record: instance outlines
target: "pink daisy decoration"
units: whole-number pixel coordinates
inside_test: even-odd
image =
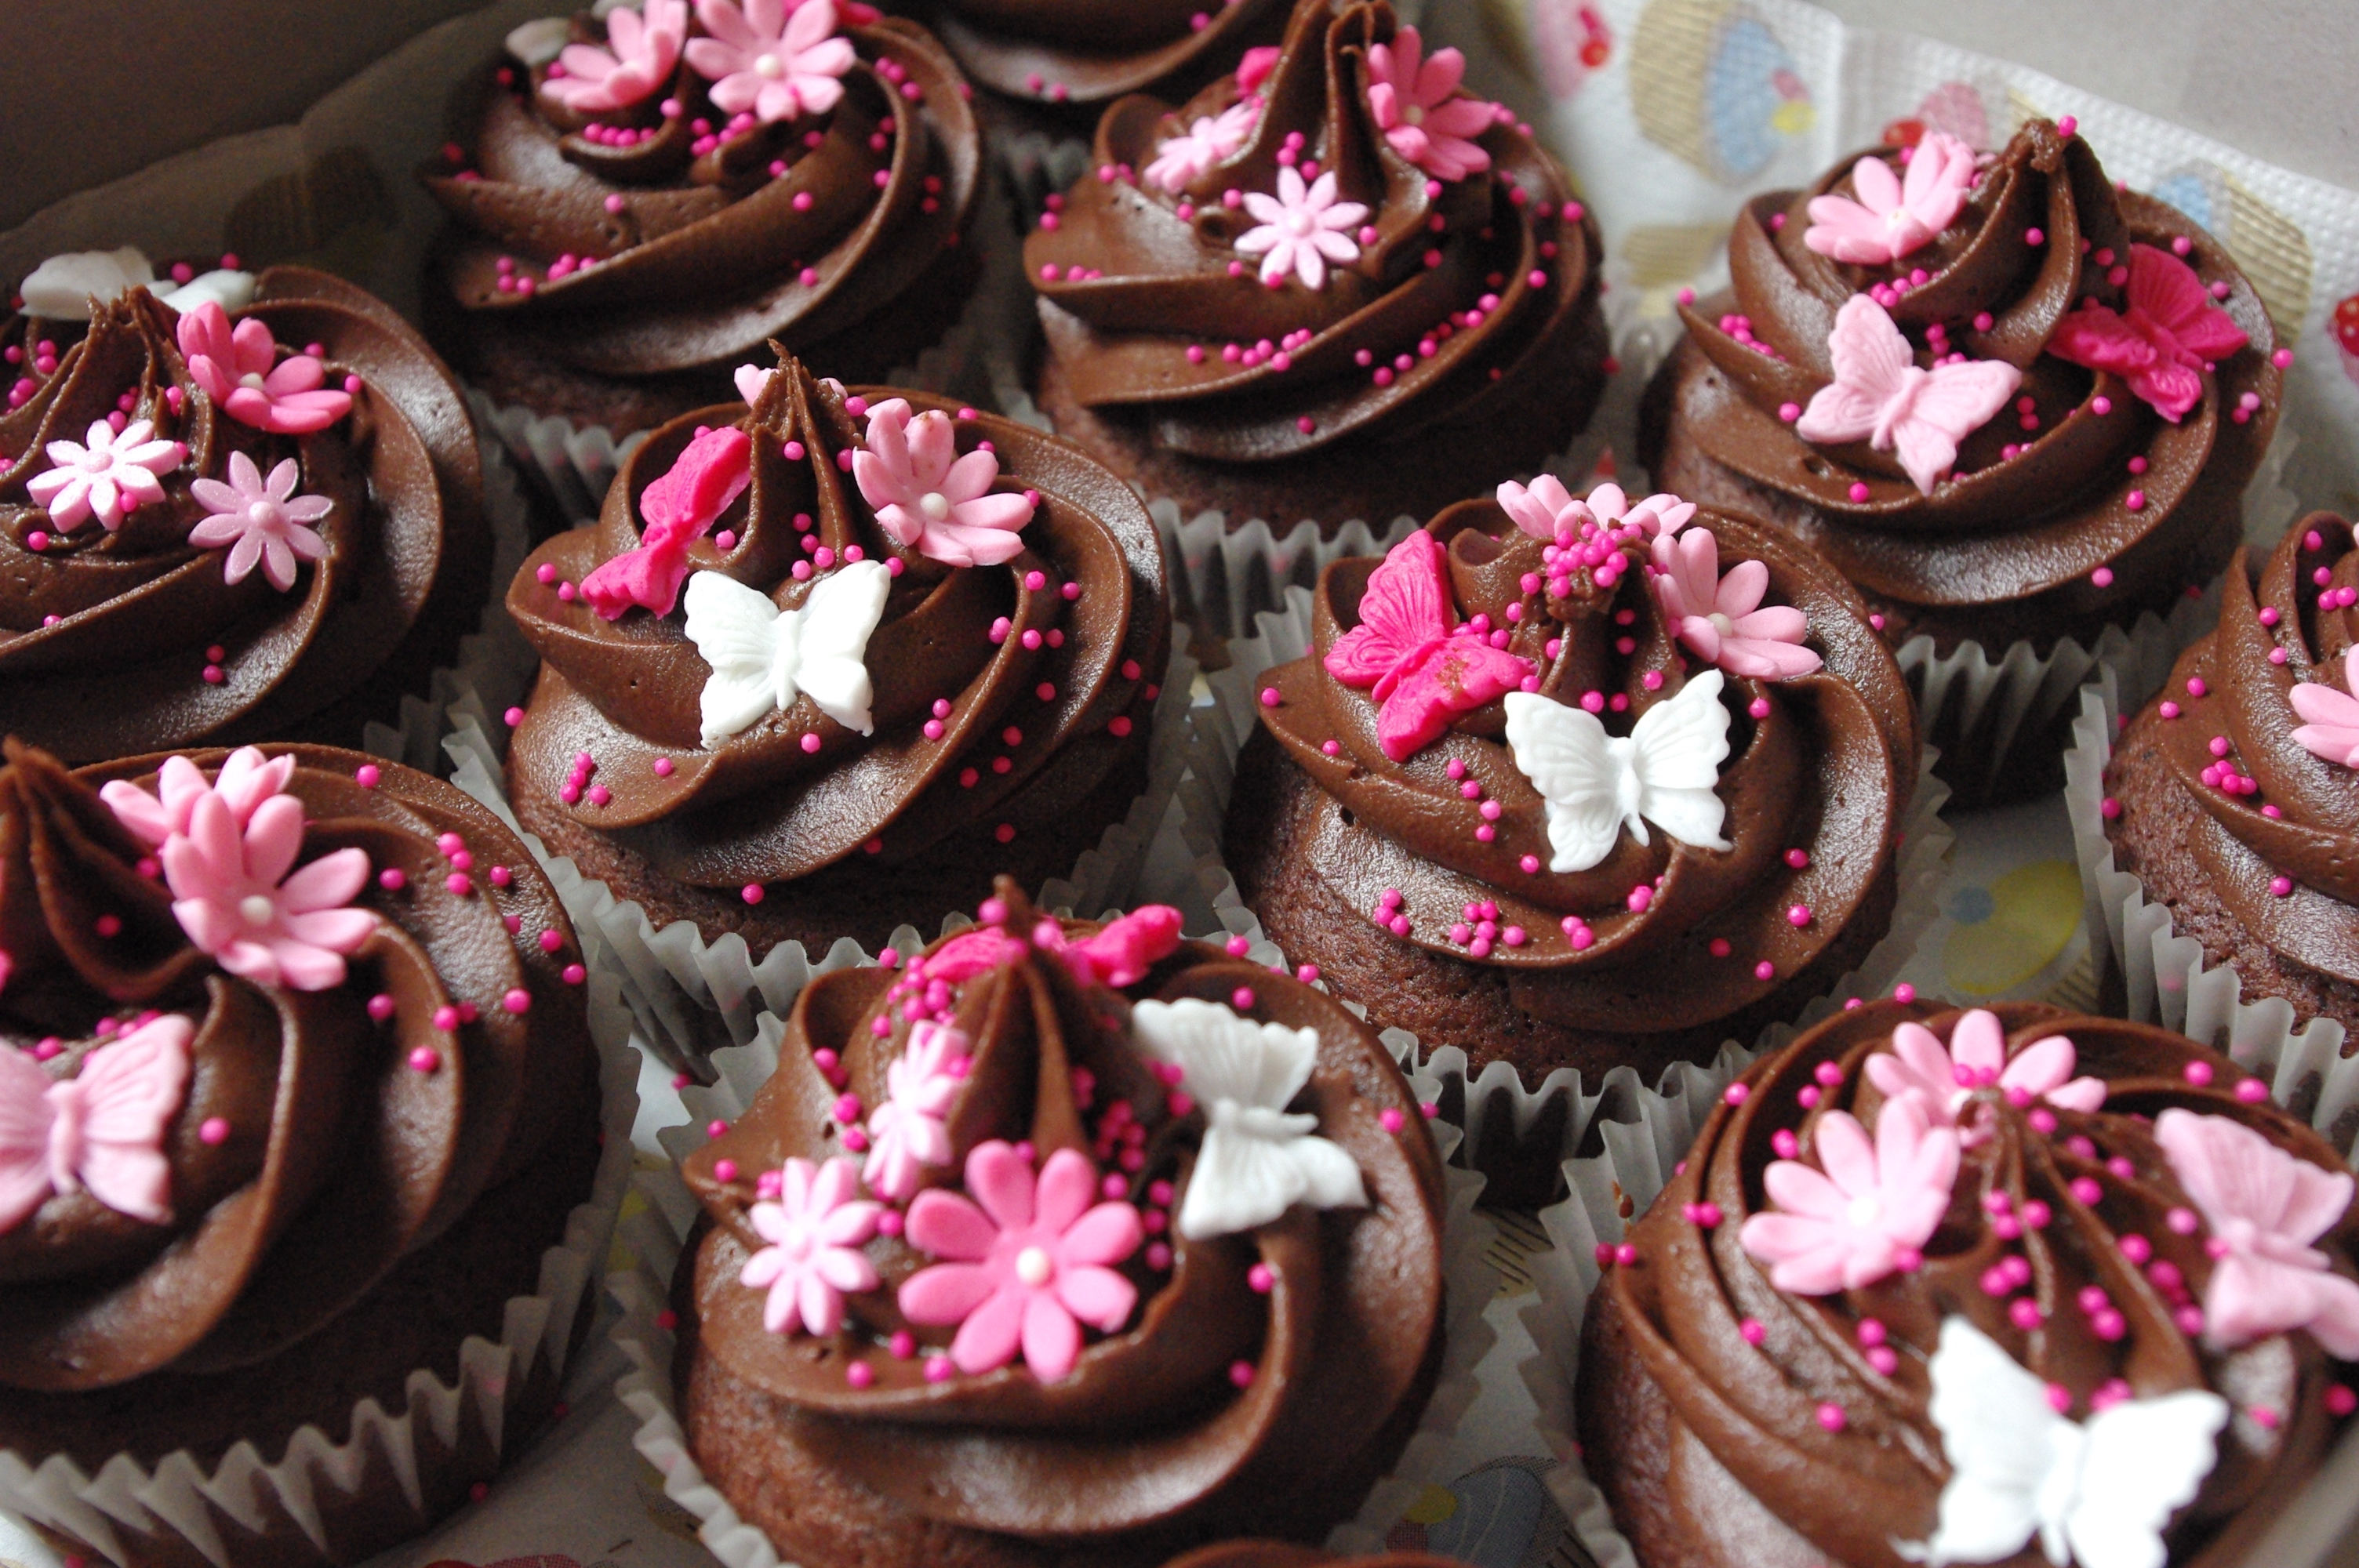
[[[915,1195],[924,1169],[950,1165],[952,1152],[945,1123],[950,1108],[965,1079],[971,1045],[965,1033],[927,1019],[913,1025],[904,1054],[887,1066],[887,1098],[872,1114],[866,1127],[873,1141],[862,1173],[870,1189],[897,1203]]]
[[[230,806],[218,792],[209,791],[190,808],[188,832],[168,838],[159,850],[166,881],[174,896],[173,911],[191,943],[231,973],[261,985],[320,991],[342,984],[345,977],[344,956],[356,951],[377,927],[374,913],[347,905],[367,881],[371,863],[364,850],[347,847],[295,870],[305,830],[301,804],[293,795],[272,795],[255,806],[242,829]]]
[[[714,104],[730,114],[751,110],[764,124],[786,121],[832,110],[843,95],[841,79],[856,59],[851,40],[835,35],[839,18],[833,0],[745,0],[743,7],[730,0],[697,0],[697,16],[711,36],[689,39],[684,48],[689,65],[713,83],[710,92]]]
[[[1808,629],[1805,613],[1789,606],[1762,605],[1770,580],[1766,564],[1756,560],[1739,561],[1723,578],[1718,570],[1716,536],[1707,528],[1693,528],[1677,535],[1662,535],[1654,541],[1655,590],[1681,643],[1700,657],[1737,676],[1783,680],[1814,673],[1822,665],[1819,654],[1800,645]]]
[[[836,1158],[821,1163],[791,1156],[781,1170],[778,1200],[754,1204],[746,1216],[753,1228],[768,1245],[750,1255],[741,1271],[740,1282],[750,1289],[767,1289],[763,1326],[773,1335],[790,1332],[798,1319],[807,1333],[819,1337],[834,1334],[843,1323],[844,1295],[876,1290],[880,1279],[875,1265],[859,1248],[875,1235],[883,1205],[856,1197],[861,1181],[852,1160]]]
[[[1864,157],[1853,167],[1852,180],[1858,200],[1832,194],[1815,197],[1807,205],[1811,223],[1803,236],[1806,247],[1839,262],[1873,266],[1886,265],[1928,244],[1954,220],[1975,179],[1976,155],[1971,146],[1950,134],[1932,130],[1922,138],[1908,163],[1904,180],[1881,156]]]
[[[1176,195],[1212,168],[1233,157],[1244,146],[1252,130],[1259,105],[1253,102],[1238,102],[1215,116],[1198,116],[1182,135],[1158,142],[1156,157],[1147,166],[1146,179]]]
[[[2328,1255],[2309,1245],[2340,1221],[2353,1197],[2354,1179],[2348,1173],[2326,1171],[2282,1149],[2258,1132],[2230,1119],[2172,1108],[2160,1112],[2154,1132],[2178,1179],[2211,1229],[2214,1262],[2204,1294],[2206,1340],[2216,1349],[2228,1349],[2276,1333],[2306,1329],[2337,1359],[2359,1358],[2359,1282],[2332,1271]]]
[[[546,89],[571,112],[584,114],[620,110],[643,101],[669,81],[687,38],[688,0],[646,0],[644,10],[620,5],[606,13],[607,45],[568,44],[557,58],[563,73],[549,72]]]
[[[2345,681],[2352,690],[2338,689],[2321,682],[2297,682],[2288,692],[2288,702],[2305,723],[2294,730],[2292,739],[2319,758],[2346,767],[2359,768],[2359,698],[2351,693],[2359,689],[2359,645],[2346,651],[2344,663]]]
[[[2069,1109],[2091,1113],[2102,1108],[2108,1095],[2102,1079],[2075,1076],[2078,1056],[2071,1039],[2057,1034],[2036,1040],[2008,1060],[2003,1026],[1995,1013],[1976,1008],[1961,1015],[1947,1047],[1923,1025],[1905,1022],[1894,1031],[1891,1053],[1872,1054],[1864,1065],[1868,1079],[1888,1098],[1914,1099],[1932,1127],[1957,1127],[1962,1147],[1974,1148],[1992,1135],[1978,1117],[1970,1122],[1961,1116],[1977,1091],[1995,1088],[2019,1108],[2039,1100]]]
[[[1560,534],[1580,535],[1583,525],[1637,526],[1651,535],[1674,535],[1697,514],[1698,506],[1668,492],[1658,492],[1633,503],[1620,486],[1608,482],[1596,486],[1586,499],[1573,497],[1555,476],[1542,473],[1527,487],[1510,481],[1498,485],[1495,499],[1521,531],[1533,537],[1552,541]]]
[[[103,784],[99,794],[121,824],[149,847],[159,847],[174,835],[188,835],[197,803],[211,794],[227,806],[233,822],[242,833],[264,802],[284,792],[297,763],[292,753],[268,760],[258,748],[246,745],[228,755],[212,784],[185,755],[168,756],[158,772],[158,795],[152,795],[134,784],[119,780]]]
[[[1490,155],[1473,140],[1495,122],[1492,104],[1457,93],[1466,65],[1461,50],[1444,47],[1425,59],[1418,28],[1403,26],[1390,44],[1376,44],[1368,50],[1368,103],[1388,144],[1404,158],[1437,178],[1454,181],[1491,168]]]
[[[47,444],[46,452],[52,466],[27,482],[31,500],[49,510],[55,531],[71,534],[95,516],[108,532],[114,531],[136,507],[165,499],[158,476],[177,467],[187,458],[184,443],[153,438],[153,422],[143,419],[127,423],[118,434],[105,420],[94,422],[88,427],[84,444],[59,438]]]
[[[309,525],[325,519],[333,505],[326,497],[294,494],[299,473],[299,461],[291,457],[277,464],[266,482],[255,464],[244,452],[231,453],[227,482],[202,477],[193,481],[190,492],[210,512],[189,534],[189,542],[203,548],[230,547],[224,565],[224,580],[232,585],[244,579],[259,563],[267,580],[282,593],[295,586],[298,559],[318,561],[327,554],[326,542]]]
[[[1123,1327],[1136,1302],[1136,1288],[1114,1269],[1140,1246],[1144,1233],[1136,1210],[1122,1201],[1090,1204],[1097,1190],[1097,1173],[1088,1158],[1071,1149],[1053,1152],[1035,1180],[1030,1162],[1005,1141],[978,1144],[966,1161],[966,1185],[980,1203],[938,1187],[920,1193],[908,1212],[907,1238],[914,1247],[947,1261],[920,1270],[900,1286],[898,1304],[913,1324],[961,1325],[950,1349],[951,1360],[970,1376],[1007,1366],[1020,1351],[1034,1377],[1050,1383],[1070,1375],[1079,1358],[1082,1324],[1110,1335]]]
[[[326,373],[321,359],[299,353],[277,363],[270,329],[259,319],[246,319],[232,329],[226,311],[217,302],[206,301],[180,317],[177,330],[178,342],[192,376],[205,395],[229,416],[248,426],[280,434],[304,434],[326,428],[349,413],[353,399],[346,391],[321,389]]]
[[[1758,1212],[1745,1220],[1738,1239],[1750,1257],[1769,1266],[1772,1283],[1780,1290],[1810,1296],[1856,1289],[1921,1263],[1920,1249],[1936,1230],[1948,1208],[1960,1161],[1959,1136],[1948,1128],[1931,1128],[1915,1098],[1888,1100],[1880,1114],[1874,1143],[1857,1120],[1841,1110],[1828,1113],[1816,1123],[1812,1147],[1824,1170],[1788,1159],[1773,1162],[1765,1172],[1765,1188],[1779,1212]]]
[[[952,419],[937,409],[914,415],[907,399],[891,398],[871,408],[865,433],[865,449],[853,454],[853,476],[864,497],[875,511],[878,523],[899,545],[915,547],[927,557],[955,566],[998,565],[1012,558],[1023,549],[1020,532],[1033,517],[1034,503],[1024,495],[991,492],[999,472],[996,455],[982,449],[959,456]]]
[[[1290,165],[1278,168],[1277,196],[1249,191],[1243,196],[1244,206],[1259,225],[1238,235],[1234,246],[1240,254],[1261,257],[1261,282],[1275,287],[1291,270],[1308,289],[1323,289],[1328,261],[1347,263],[1359,259],[1360,248],[1348,232],[1364,222],[1368,211],[1362,202],[1339,202],[1337,176],[1330,169],[1307,185],[1297,168]]]

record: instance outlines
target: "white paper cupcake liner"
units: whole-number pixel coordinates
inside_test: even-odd
[[[1940,915],[1937,896],[1955,836],[1939,815],[1950,791],[1932,773],[1939,754],[1928,747],[1902,830],[1895,909],[1889,929],[1858,966],[1788,1022],[1772,1025],[1749,1041],[1724,1043],[1711,1066],[1673,1063],[1649,1090],[1631,1067],[1614,1068],[1590,1087],[1574,1069],[1557,1069],[1531,1086],[1505,1060],[1473,1069],[1462,1042],[1431,1044],[1411,1058],[1417,1069],[1438,1079],[1445,1107],[1464,1106],[1464,1130],[1479,1148],[1489,1119],[1506,1113],[1518,1134],[1530,1127],[1547,1103],[1561,1095],[1570,1100],[1562,1152],[1570,1157],[1593,1123],[1643,1093],[1701,1108],[1745,1062],[1839,1009],[1847,998],[1877,996],[1888,989],[1911,959],[1919,938]],[[1227,807],[1234,787],[1237,756],[1256,726],[1257,692],[1265,671],[1310,653],[1314,603],[1308,589],[1291,588],[1283,611],[1259,615],[1257,635],[1229,643],[1232,665],[1205,677],[1211,698],[1189,710],[1189,773],[1180,785],[1180,828],[1197,859],[1191,914],[1205,908],[1228,929],[1267,946],[1258,920],[1244,903],[1220,856]]]
[[[782,1560],[766,1534],[741,1518],[695,1463],[677,1417],[671,1372],[675,1335],[658,1321],[668,1307],[669,1280],[697,1206],[672,1169],[640,1173],[636,1183],[644,1198],[617,1233],[625,1265],[606,1281],[624,1311],[610,1335],[635,1368],[617,1384],[617,1398],[641,1421],[633,1445],[662,1476],[664,1494],[697,1519],[699,1538],[727,1568],[780,1568]],[[1475,1208],[1485,1181],[1478,1174],[1445,1165],[1447,1211],[1441,1245],[1446,1289],[1444,1356],[1437,1384],[1416,1430],[1390,1473],[1374,1487],[1353,1517],[1333,1529],[1326,1546],[1340,1554],[1381,1552],[1386,1531],[1421,1493],[1456,1478],[1448,1463],[1451,1437],[1480,1390],[1474,1368],[1497,1338],[1483,1314],[1497,1290],[1499,1272],[1485,1256],[1496,1227]],[[735,1121],[777,1068],[785,1012],[805,979],[798,979],[777,1011],[764,1013],[750,1042],[714,1053],[715,1083],[679,1090],[686,1119],[655,1134],[675,1162],[705,1144],[709,1121]],[[1460,1140],[1459,1130],[1443,1120],[1429,1121],[1445,1162]],[[872,964],[875,959],[848,942],[837,944],[845,968]],[[1411,1076],[1420,1099],[1431,1099],[1433,1080]]]
[[[160,1556],[233,1568],[225,1530],[264,1530],[283,1518],[299,1528],[321,1563],[333,1561],[320,1501],[350,1495],[379,1465],[392,1471],[422,1533],[430,1525],[420,1475],[473,1443],[487,1443],[505,1466],[516,1457],[516,1440],[503,1431],[508,1393],[538,1384],[561,1386],[578,1316],[595,1297],[633,1163],[630,1136],[637,1108],[638,1057],[629,1044],[633,1016],[621,1000],[618,976],[593,968],[587,983],[591,1031],[600,1060],[602,1152],[590,1195],[570,1213],[563,1239],[542,1252],[537,1292],[509,1298],[497,1340],[471,1336],[461,1347],[457,1382],[445,1384],[429,1368],[414,1370],[404,1386],[408,1407],[397,1417],[370,1398],[354,1406],[348,1442],[334,1444],[318,1425],[298,1429],[278,1463],[268,1464],[252,1443],[240,1442],[208,1471],[182,1450],[148,1467],[120,1453],[89,1474],[63,1454],[34,1458],[0,1449],[0,1511],[84,1541],[117,1563],[126,1562],[132,1542],[151,1561]]]
[[[2093,946],[2124,984],[2125,1015],[2135,1021],[2161,1025],[2223,1050],[2247,1070],[2264,1076],[2279,1102],[2299,1108],[2348,1156],[2359,1118],[2359,1056],[2344,1059],[2345,1027],[2331,1018],[2299,1018],[2289,1002],[2279,997],[2246,1003],[2234,968],[2209,963],[2198,939],[2175,932],[2168,905],[2149,901],[2136,876],[2118,869],[2103,821],[2104,778],[2120,716],[2128,711],[2110,680],[2103,678],[2084,688],[2066,765],[2065,796],[2082,875]]]

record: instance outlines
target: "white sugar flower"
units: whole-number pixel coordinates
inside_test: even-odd
[[[153,439],[153,422],[145,418],[127,424],[118,434],[104,419],[91,424],[82,445],[61,439],[49,442],[46,452],[53,466],[27,481],[31,499],[47,508],[58,531],[71,534],[94,514],[110,533],[119,528],[125,516],[138,505],[163,501],[165,495],[158,476],[178,466],[186,458],[186,446],[177,441]]]
[[[1278,169],[1277,197],[1253,191],[1243,196],[1245,210],[1261,224],[1236,238],[1235,248],[1242,255],[1263,257],[1260,272],[1262,282],[1274,285],[1292,270],[1310,290],[1323,288],[1327,262],[1347,263],[1359,259],[1360,247],[1348,232],[1364,220],[1368,211],[1363,203],[1337,201],[1337,176],[1330,169],[1307,186],[1296,168],[1285,166]]]

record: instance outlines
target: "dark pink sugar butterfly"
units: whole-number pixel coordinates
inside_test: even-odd
[[[2121,375],[2132,392],[2171,423],[2178,423],[2201,398],[2203,373],[2209,365],[2245,348],[2249,340],[2226,311],[2212,303],[2197,273],[2179,258],[2149,245],[2130,245],[2125,313],[2090,302],[2060,321],[2046,351],[2078,365]]]
[[[751,441],[743,430],[732,426],[703,431],[683,451],[669,471],[647,486],[639,502],[644,524],[639,546],[597,567],[582,580],[582,595],[600,616],[614,621],[636,605],[661,616],[672,611],[690,570],[687,547],[705,533],[750,482]]]
[[[1400,762],[1440,737],[1455,717],[1515,690],[1537,672],[1530,660],[1490,646],[1484,636],[1456,620],[1444,580],[1441,549],[1422,529],[1405,537],[1372,573],[1360,605],[1361,622],[1338,640],[1324,658],[1324,668],[1344,686],[1369,690],[1379,706],[1378,736],[1385,755]]]
[[[1123,987],[1136,983],[1157,963],[1175,950],[1180,938],[1181,915],[1169,905],[1146,905],[1107,923],[1100,931],[1078,941],[1071,940],[1058,921],[1043,918],[1033,930],[1031,946],[1058,956],[1080,983]],[[1023,940],[997,925],[975,927],[947,941],[924,962],[923,978],[955,985],[1020,957],[1028,948]]]

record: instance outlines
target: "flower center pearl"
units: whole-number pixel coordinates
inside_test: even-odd
[[[919,498],[918,508],[929,521],[942,522],[951,515],[951,504],[943,494],[938,492],[929,492]]]
[[[1412,102],[1403,108],[1401,117],[1405,124],[1413,126],[1421,125],[1426,114],[1424,107]]]
[[[767,80],[777,81],[785,75],[784,64],[776,54],[766,53],[757,58],[754,65],[755,73]]]
[[[1306,236],[1311,232],[1315,225],[1315,222],[1311,215],[1299,210],[1288,213],[1285,219],[1285,226],[1288,232],[1297,236]]]
[[[277,522],[277,510],[276,503],[266,500],[253,503],[247,509],[247,518],[249,528],[268,529]]]
[[[1706,619],[1722,636],[1733,635],[1733,622],[1730,617],[1721,612],[1715,611],[1709,614]]]
[[[1867,1228],[1879,1220],[1884,1211],[1880,1199],[1874,1195],[1864,1195],[1852,1199],[1846,1210],[1847,1217],[1854,1227],[1864,1229]]]
[[[263,392],[266,388],[265,377],[259,373],[249,373],[240,377],[239,384],[241,388]]]
[[[1019,1251],[1014,1265],[1016,1277],[1026,1286],[1037,1289],[1047,1284],[1054,1273],[1054,1263],[1046,1251],[1036,1246]]]
[[[239,912],[248,925],[261,926],[269,924],[276,912],[274,901],[266,895],[251,894],[240,900]]]

